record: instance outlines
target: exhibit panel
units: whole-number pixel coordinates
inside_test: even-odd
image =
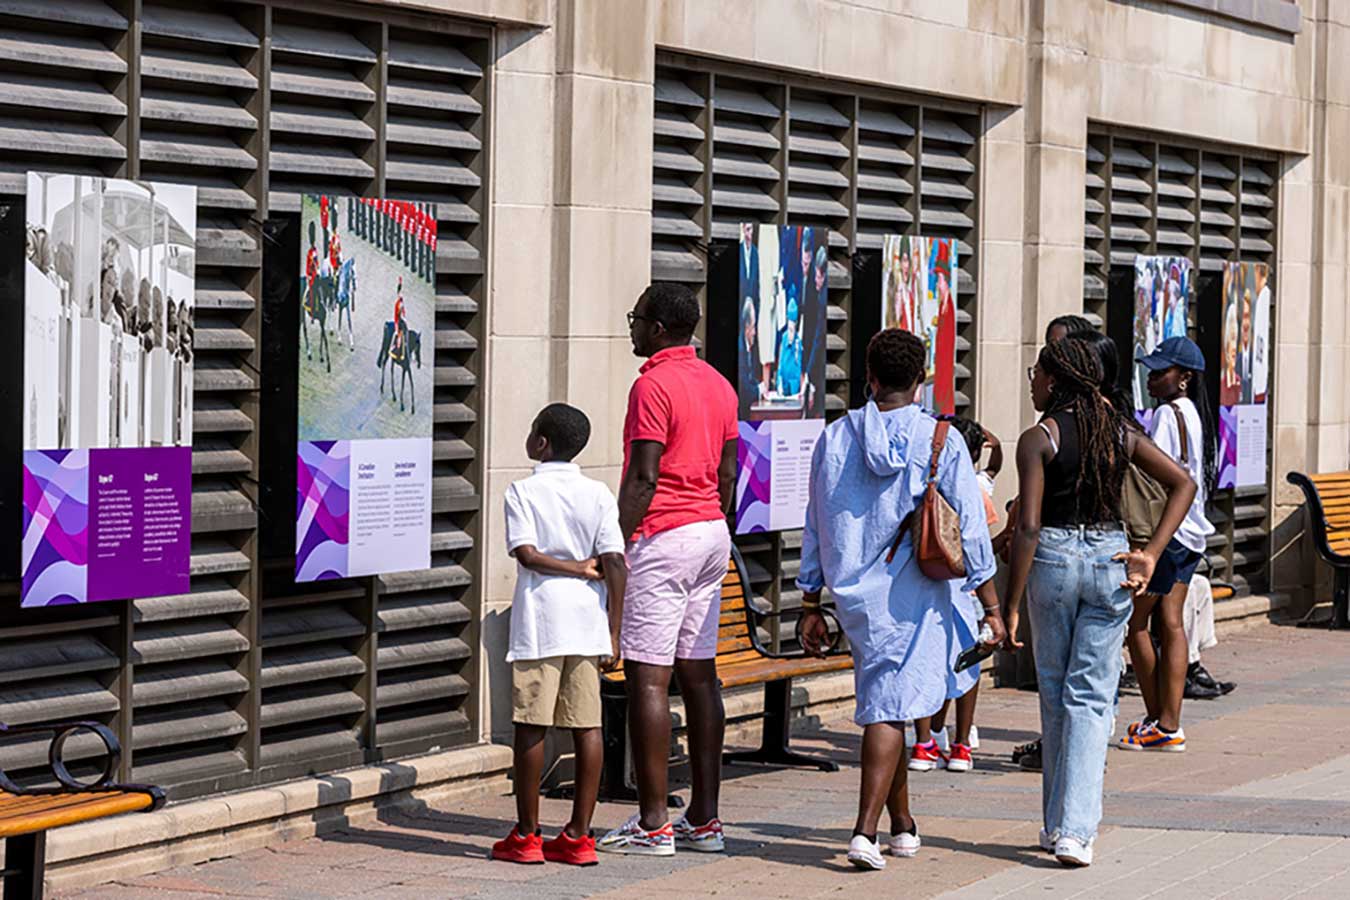
[[[486,135],[490,30],[439,16],[375,7],[219,2],[185,17],[178,3],[53,2],[4,4],[0,24],[11,39],[0,65],[0,89],[16,100],[0,116],[0,146],[8,162],[0,178],[0,206],[23,205],[28,171],[192,185],[197,193],[191,375],[152,348],[141,371],[135,344],[123,337],[121,374],[112,344],[82,356],[96,379],[120,384],[121,407],[76,405],[81,436],[140,429],[166,437],[180,426],[191,455],[190,584],[168,596],[20,611],[18,520],[7,570],[11,611],[0,618],[0,720],[18,724],[85,718],[110,726],[123,743],[122,778],[167,785],[175,798],[228,789],[476,740],[477,538],[480,527],[480,314],[486,253]],[[436,253],[428,258],[430,307],[417,324],[436,354],[424,356],[417,402],[430,419],[430,542],[422,557],[399,572],[296,586],[293,556],[264,560],[259,538],[263,458],[270,433],[263,423],[261,387],[274,370],[263,346],[265,222],[298,213],[304,192],[414,201],[435,206]],[[46,758],[39,741],[8,741],[0,749],[0,766],[22,781]],[[98,753],[97,743],[73,738],[66,749],[77,770]],[[44,412],[35,418],[42,439],[58,434],[59,420]],[[44,354],[33,377],[58,378],[59,364]],[[24,234],[19,229],[17,263],[22,265]],[[11,330],[24,328],[16,305]],[[291,439],[290,478],[297,467]]]
[[[862,352],[866,342],[854,304],[854,256],[861,251],[880,255],[887,234],[951,238],[960,263],[955,284],[954,408],[969,415],[975,386],[980,107],[659,51],[655,80],[652,246],[652,279],[688,282],[704,297],[709,275],[708,255],[714,242],[736,243],[742,223],[824,227],[829,230],[825,416],[829,421],[863,400]],[[794,608],[801,600],[795,582],[801,553],[799,530],[738,536],[756,602],[764,608]]]
[[[1267,276],[1253,298],[1265,295],[1267,396],[1274,397],[1277,362],[1273,357],[1276,290],[1275,277],[1279,159],[1276,155],[1093,125],[1088,140],[1084,232],[1084,313],[1124,347],[1132,344],[1137,262],[1141,257],[1184,257],[1192,266],[1186,333],[1199,344],[1206,357],[1211,401],[1220,408],[1220,367],[1225,329],[1225,285],[1232,285],[1232,264],[1244,265],[1255,283],[1254,267],[1264,267]],[[1254,452],[1262,457],[1259,464],[1250,456],[1244,472],[1262,471],[1261,479],[1234,487],[1222,485],[1208,505],[1208,516],[1217,528],[1201,570],[1217,583],[1231,585],[1238,594],[1265,591],[1269,585],[1270,425],[1274,415],[1264,407],[1244,413],[1245,430],[1265,429],[1264,439]],[[1228,418],[1236,432],[1236,410]]]

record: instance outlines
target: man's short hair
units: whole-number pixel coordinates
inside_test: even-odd
[[[741,316],[742,328],[754,321],[756,314],[753,298],[747,297],[744,302]]]
[[[814,267],[818,270],[822,270],[826,269],[828,261],[828,254],[826,249],[823,245],[817,248],[814,259]]]
[[[891,328],[880,331],[872,337],[868,345],[866,355],[868,371],[884,387],[903,390],[914,386],[925,375],[927,354],[924,342],[914,334],[898,328]]]
[[[698,300],[693,291],[685,285],[671,282],[657,282],[650,285],[641,296],[646,299],[646,314],[649,319],[659,322],[673,338],[687,340],[692,337],[701,317]]]
[[[579,409],[564,403],[553,403],[541,410],[535,418],[535,427],[538,434],[546,438],[553,453],[553,459],[560,461],[571,461],[586,447],[590,436],[591,425],[587,416]]]

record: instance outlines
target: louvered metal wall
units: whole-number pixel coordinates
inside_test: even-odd
[[[1200,302],[1221,303],[1215,288],[1226,261],[1267,263],[1275,275],[1275,220],[1278,162],[1275,157],[1231,149],[1161,143],[1144,135],[1095,129],[1090,135],[1087,154],[1084,297],[1085,312],[1099,323],[1112,318],[1107,302],[1132,304],[1133,265],[1136,254],[1163,254],[1189,257],[1198,270],[1190,307],[1191,333],[1195,337],[1201,318],[1218,322],[1217,310],[1200,311]],[[1208,512],[1218,531],[1210,540],[1208,559],[1213,580],[1231,583],[1240,593],[1267,589],[1267,531],[1270,489],[1268,485],[1217,492]],[[1270,397],[1273,404],[1278,367],[1272,364]],[[1128,289],[1111,291],[1110,285],[1124,280]],[[1275,280],[1275,298],[1279,296],[1279,280]]]
[[[0,204],[23,194],[25,170],[63,171],[192,183],[199,186],[193,467],[192,592],[184,596],[18,613],[17,583],[5,582],[0,619],[0,721],[14,724],[80,718],[106,722],[124,738],[124,777],[171,786],[176,797],[289,777],[476,739],[475,706],[469,689],[476,638],[475,580],[479,501],[480,316],[485,253],[485,190],[489,33],[445,20],[346,4],[219,2],[188,12],[182,4],[88,0],[0,0]],[[433,569],[302,589],[289,581],[289,559],[264,568],[257,550],[259,407],[263,219],[297,211],[304,190],[433,201],[438,211]],[[29,742],[0,747],[0,766],[22,778],[46,746]],[[71,743],[72,759],[95,752],[92,743]]]
[[[706,284],[706,251],[710,240],[736,240],[741,221],[829,227],[831,249],[827,338],[827,417],[833,419],[848,409],[851,381],[863,373],[850,371],[850,343],[868,339],[851,329],[852,255],[857,250],[880,250],[883,236],[891,233],[957,238],[959,247],[957,403],[960,411],[973,415],[977,254],[977,181],[979,118],[977,109],[944,108],[854,86],[802,80],[681,56],[660,54],[656,73],[653,181],[653,279]],[[799,603],[800,532],[739,538],[754,592],[766,607],[790,608]]]

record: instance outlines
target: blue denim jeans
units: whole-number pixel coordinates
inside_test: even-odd
[[[1111,558],[1129,549],[1125,532],[1118,527],[1045,527],[1041,532],[1028,587],[1028,610],[1032,629],[1042,721],[1043,814],[1045,831],[1089,841],[1095,838],[1101,817],[1105,756],[1113,724],[1124,634],[1132,607],[1132,595],[1119,585],[1125,578],[1125,566]]]

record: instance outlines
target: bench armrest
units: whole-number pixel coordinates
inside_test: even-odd
[[[16,795],[31,796],[107,791],[139,792],[149,794],[154,801],[151,810],[164,804],[165,796],[162,789],[153,786],[117,784],[112,779],[121,759],[121,747],[116,735],[106,726],[90,720],[37,725],[13,726],[0,723],[0,736],[52,733],[53,737],[48,750],[48,760],[52,775],[58,783],[58,787],[42,788],[22,788],[0,768],[0,790]],[[105,749],[104,763],[98,777],[91,781],[83,782],[72,776],[64,760],[64,747],[70,737],[81,732],[91,732],[103,741]]]
[[[791,659],[814,658],[803,649],[787,651],[774,651],[762,642],[758,633],[758,625],[767,620],[780,620],[786,616],[797,616],[795,626],[796,640],[801,646],[801,617],[805,610],[801,609],[760,612],[747,602],[747,629],[752,646],[760,655],[773,659]],[[836,615],[829,608],[822,606],[818,610],[825,619],[829,633],[829,641],[826,656],[840,655],[850,652],[843,648],[843,631]]]
[[[1326,514],[1317,487],[1308,476],[1298,472],[1289,472],[1286,477],[1286,481],[1302,489],[1310,514],[1310,524],[1315,547],[1319,555],[1332,566],[1341,567],[1350,566],[1350,558],[1332,550],[1328,539]]]

